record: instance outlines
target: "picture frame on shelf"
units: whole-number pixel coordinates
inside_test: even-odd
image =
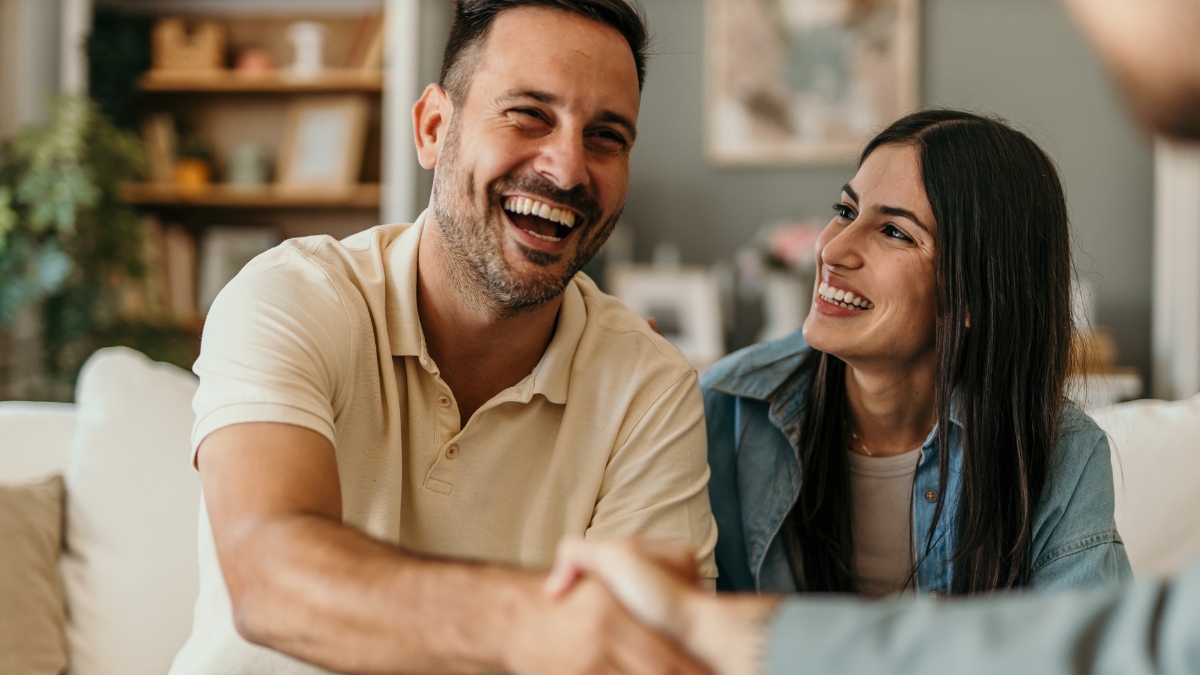
[[[605,270],[605,281],[612,294],[630,307],[641,316],[655,319],[659,333],[674,344],[697,369],[702,371],[724,356],[724,341],[720,309],[720,293],[717,278],[708,268],[691,266],[665,267],[632,263],[613,263]]]
[[[201,314],[207,314],[219,292],[236,276],[247,263],[260,254],[278,245],[283,239],[277,227],[266,225],[213,225],[205,228],[200,240],[198,306]]]
[[[365,97],[358,95],[311,97],[298,98],[289,106],[285,122],[284,135],[276,171],[278,187],[284,190],[344,190],[356,185],[361,166],[364,148],[369,104]]]
[[[740,166],[852,164],[866,141],[892,121],[919,107],[919,29],[918,0],[774,0],[707,0],[707,24],[705,142],[707,155],[714,164]]]

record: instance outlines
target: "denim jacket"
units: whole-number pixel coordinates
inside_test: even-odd
[[[798,591],[780,533],[798,495],[802,483],[797,445],[812,374],[798,368],[809,349],[798,332],[772,342],[753,346],[726,357],[706,373],[702,381],[708,430],[709,460],[712,473],[709,494],[719,534],[716,550],[719,589],[784,593]],[[1132,579],[1132,572],[1114,521],[1114,491],[1108,439],[1091,418],[1070,404],[1066,406],[1053,452],[1052,467],[1034,513],[1030,588],[1045,590],[1086,587]],[[951,453],[945,507],[926,554],[939,488],[937,429],[932,431],[922,446],[913,488],[912,536],[919,563],[916,575],[917,591],[935,598],[951,594],[957,525],[955,505],[962,489],[962,426],[952,415],[948,448]]]

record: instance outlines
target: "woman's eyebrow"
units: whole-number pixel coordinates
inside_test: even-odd
[[[857,203],[859,199],[857,194],[848,183],[842,187],[842,191],[850,196],[851,200]]]
[[[890,206],[877,206],[876,211],[881,214],[905,218],[913,222],[928,234],[932,235],[929,229],[912,211],[898,207]]]

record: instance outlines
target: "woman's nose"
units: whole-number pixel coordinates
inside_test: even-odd
[[[862,228],[853,223],[842,226],[835,221],[828,225],[818,239],[817,252],[819,262],[833,266],[853,268],[861,266],[862,262],[861,252],[862,240],[861,234]]]

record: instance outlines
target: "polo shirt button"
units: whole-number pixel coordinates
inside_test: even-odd
[[[455,458],[459,454],[459,449],[457,445],[452,445],[447,449],[446,456],[451,459]]]
[[[450,403],[450,399],[444,395],[439,395],[437,398],[438,405],[442,407],[448,407]]]
[[[930,503],[936,502],[939,493],[935,490],[930,489],[925,492],[924,495],[925,500]]]
[[[943,599],[944,595],[942,592],[935,590],[929,593],[929,597],[934,600],[939,600]]]

